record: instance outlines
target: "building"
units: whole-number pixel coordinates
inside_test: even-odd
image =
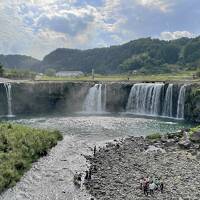
[[[81,71],[60,71],[56,73],[56,76],[59,77],[75,77],[84,75],[85,74]]]

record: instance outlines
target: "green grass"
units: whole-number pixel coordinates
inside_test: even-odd
[[[21,176],[30,168],[32,163],[42,156],[46,155],[49,149],[56,145],[58,140],[62,140],[62,135],[57,131],[49,131],[36,129],[27,127],[22,125],[2,123],[0,125],[0,193],[7,188],[14,186],[16,182],[20,180]]]
[[[165,74],[146,75],[144,74],[130,75],[129,77],[129,81],[173,81],[184,81],[195,82],[200,81],[200,79],[193,79],[193,77],[192,75],[196,72],[194,71],[182,71],[184,72]],[[43,76],[37,79],[39,81],[93,81],[91,76],[87,75],[89,76],[71,77],[55,77]],[[128,75],[126,74],[105,75],[102,75],[96,74],[94,80],[97,81],[128,81]]]
[[[148,139],[151,140],[156,140],[161,138],[161,134],[159,133],[153,133],[155,134],[151,134],[145,137]]]

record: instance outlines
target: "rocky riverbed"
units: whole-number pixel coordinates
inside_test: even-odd
[[[92,178],[90,181],[84,182],[90,194],[99,200],[113,200],[111,199],[120,200],[144,200],[148,199],[169,200],[200,200],[200,166],[199,145],[191,142],[183,132],[181,132],[174,135],[170,135],[157,139],[146,139],[142,137],[130,137],[113,142],[114,143],[109,143],[104,147],[99,148],[99,149],[94,157],[86,156],[91,165],[90,166],[92,173]],[[145,197],[139,186],[139,183],[141,176],[154,176],[161,177],[164,182],[164,193],[157,192],[152,196]]]

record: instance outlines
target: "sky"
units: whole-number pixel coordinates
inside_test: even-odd
[[[0,0],[0,54],[20,54],[29,55],[41,59],[46,55],[57,48],[67,48],[86,49],[98,47],[104,47],[126,43],[128,41],[144,37],[148,37],[157,38],[165,40],[170,40],[182,37],[197,37],[200,33],[200,0]]]

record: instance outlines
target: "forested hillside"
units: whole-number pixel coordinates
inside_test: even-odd
[[[169,41],[163,41],[158,39],[144,38],[132,41],[122,45],[107,47],[109,48],[98,48],[86,50],[71,49],[59,48],[44,57],[43,61],[40,61],[31,57],[18,55],[7,55],[9,56],[0,55],[0,64],[1,62],[5,68],[29,69],[43,72],[51,68],[55,69],[56,71],[67,70],[79,70],[89,74],[93,68],[96,73],[115,73],[137,71],[145,73],[156,73],[175,72],[183,70],[194,69],[198,68],[200,65],[200,37],[191,39],[185,38]]]
[[[57,70],[80,70],[86,72],[90,72],[93,67],[97,73],[115,73],[131,71],[137,70],[138,71],[148,73],[157,73],[170,72],[177,71],[185,69],[195,69],[199,66],[200,60],[200,37],[194,38],[196,39],[183,38],[171,41],[162,41],[158,39],[145,38],[132,41],[128,43],[122,45],[116,46],[112,46],[108,48],[100,48],[85,50],[62,49],[58,49],[52,52],[44,58],[42,65],[46,68],[53,68]]]
[[[21,55],[2,55],[1,53],[0,58],[0,63],[6,68],[12,69],[16,68],[17,69],[26,69],[30,70],[37,71],[40,69],[40,65],[41,61],[38,60],[29,56]]]

